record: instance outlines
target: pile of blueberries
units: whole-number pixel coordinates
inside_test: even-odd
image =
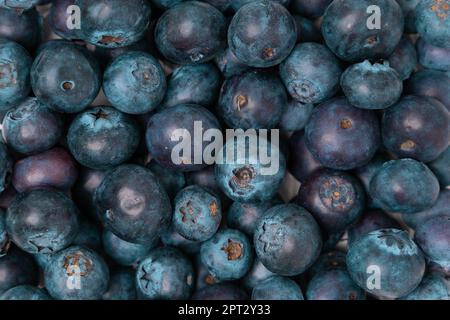
[[[79,299],[131,300],[140,299],[362,300],[366,299],[449,300],[450,289],[450,0],[53,0],[0,0],[0,105],[2,141],[0,145],[0,298],[4,300]],[[210,164],[185,160],[174,162],[172,152],[179,142],[174,136],[180,128],[195,136],[195,123],[202,122],[201,133],[209,129],[280,129],[280,142],[268,137],[265,143],[278,152],[278,170],[272,174],[261,174],[267,164],[245,152],[243,162]],[[249,144],[228,140],[222,150],[250,149]],[[192,149],[207,150],[207,139],[193,144]]]

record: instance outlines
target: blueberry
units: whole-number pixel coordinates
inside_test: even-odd
[[[402,9],[404,14],[405,20],[405,28],[404,32],[406,33],[410,33],[412,34],[417,33],[416,26],[416,13],[415,9],[417,5],[421,0],[396,0]]]
[[[3,119],[3,128],[2,133],[5,140],[11,148],[20,153],[29,154],[41,152],[49,149],[55,145],[63,134],[63,117],[59,114],[51,110],[45,105],[35,98],[28,98],[12,110],[11,108]]]
[[[437,199],[439,192],[439,184],[437,179],[428,167],[422,163],[412,159],[402,159],[400,160],[394,160],[386,162],[377,172],[370,182],[370,194],[381,208],[387,211],[393,212],[412,213],[422,211],[432,206]]]
[[[302,292],[300,288],[297,283],[290,279],[286,277],[277,276],[273,276],[259,283],[253,288],[252,295],[252,300],[304,300]]]
[[[151,0],[150,2],[156,6],[157,7],[163,10],[166,10],[186,0]]]
[[[155,241],[142,244],[128,242],[118,237],[108,230],[104,229],[102,238],[103,242],[103,247],[106,253],[118,264],[124,266],[137,266],[149,253],[157,244]]]
[[[103,259],[94,251],[85,247],[77,246],[72,246],[53,255],[44,271],[44,275],[45,287],[54,299],[63,300],[96,300],[101,299],[103,293],[107,290],[109,281],[109,271],[107,266]]]
[[[362,288],[366,291],[378,297],[389,298],[396,298],[404,296],[413,291],[419,284],[422,279],[425,269],[425,261],[422,253],[415,243],[409,238],[407,233],[403,231],[395,229],[381,229],[366,234],[350,246],[347,258],[347,263],[349,272],[354,281]]]
[[[425,162],[429,162],[435,160],[440,154],[446,150],[449,145],[450,137],[450,113],[443,104],[436,100],[431,98],[415,96],[406,96],[384,113],[382,121],[382,132],[383,144],[390,152],[398,157],[405,158],[413,158]]]
[[[183,171],[194,171],[206,167],[204,160],[199,163],[192,163],[195,161],[194,157],[188,157],[184,154],[179,154],[173,159],[172,154],[176,146],[180,143],[177,139],[183,138],[183,140],[189,138],[184,136],[182,137],[177,136],[174,141],[173,135],[183,129],[189,133],[190,137],[194,137],[194,132],[195,122],[202,124],[202,133],[209,129],[220,129],[220,124],[213,114],[203,107],[193,104],[181,104],[173,107],[163,109],[151,117],[147,125],[146,140],[148,149],[153,158],[161,165],[168,168]],[[207,144],[204,140],[201,147],[202,155]],[[192,155],[194,152],[194,144],[188,143],[191,145]]]
[[[13,170],[12,165],[13,167],[13,162],[11,157],[10,156],[7,148],[6,145],[0,142],[0,194],[9,186],[12,172]]]
[[[446,215],[442,215],[431,217],[416,227],[415,240],[418,245],[424,252],[428,259],[447,269],[450,269],[450,216],[447,211]]]
[[[387,59],[391,68],[395,69],[400,77],[401,80],[405,80],[409,78],[415,69],[418,61],[416,50],[414,46],[408,38],[403,36],[399,43],[391,55]]]
[[[450,112],[450,91],[447,89],[450,85],[450,74],[441,71],[424,69],[416,73],[411,77],[407,83],[406,88],[406,92],[410,94],[415,95],[431,97],[435,98],[444,104]]]
[[[347,99],[343,98],[336,98],[322,104],[315,108],[305,130],[305,142],[308,149],[321,164],[334,169],[347,170],[362,166],[368,163],[377,151],[380,145],[380,133],[379,122],[375,113],[370,110],[364,110],[351,106]]]
[[[68,152],[61,148],[57,147],[39,154],[30,156],[22,159],[15,163],[12,179],[12,183],[14,187],[18,192],[22,192],[37,188],[42,188],[46,187],[64,190],[70,190],[74,184],[78,176],[78,168],[77,164],[73,158]]]
[[[422,281],[416,289],[406,296],[401,298],[401,300],[450,300],[450,290],[447,286],[444,277],[436,273],[432,273],[425,276]]]
[[[201,258],[200,254],[196,254],[195,257],[195,264],[194,264],[196,275],[196,280],[195,289],[198,290],[202,290],[200,289],[216,284],[221,282],[215,278],[214,277],[209,271],[207,267],[201,262]]]
[[[258,153],[265,153],[272,158],[269,169],[267,164],[263,164],[260,157],[252,152],[249,139],[239,138],[236,139],[230,139],[219,153],[224,156],[218,162],[215,167],[215,174],[217,182],[225,194],[234,201],[250,202],[261,201],[266,201],[274,197],[277,192],[285,173],[286,163],[285,158],[276,145],[272,144],[260,136],[259,141]],[[237,157],[233,159],[228,159],[227,153],[231,153]],[[267,151],[260,147],[263,145],[267,145]]]
[[[179,191],[175,198],[173,221],[174,229],[182,236],[189,240],[200,241],[204,241],[209,239],[218,231],[222,216],[222,208],[220,200],[217,196],[209,192],[205,189],[199,186],[193,185],[194,186],[189,186]]]
[[[403,13],[401,8],[395,0],[335,0],[329,6],[325,12],[322,23],[322,34],[328,47],[338,56],[343,60],[348,61],[355,62],[367,59],[375,59],[386,58],[392,53],[399,42],[403,33],[404,21]],[[368,11],[373,4],[379,7],[381,18],[379,27],[376,23],[374,11]]]
[[[186,178],[183,172],[174,171],[160,165],[156,161],[152,160],[146,167],[152,171],[152,172],[158,179],[172,200],[178,192],[185,186],[186,182]]]
[[[231,7],[236,11],[238,11],[242,6],[255,1],[260,1],[258,0],[229,0],[230,4]],[[290,0],[270,0],[276,2],[286,7],[288,7]]]
[[[129,164],[131,165],[121,165],[109,171],[95,192],[95,197],[97,205],[102,213],[101,217],[107,228],[109,229],[120,238],[129,242],[147,244],[158,239],[161,234],[169,224],[171,213],[171,207],[169,199],[166,192],[151,171],[143,167]]]
[[[195,64],[204,62],[210,60],[225,47],[226,29],[226,25],[225,18],[219,10],[207,3],[195,1],[185,1],[167,10],[158,20],[155,30],[155,41],[157,47],[164,57],[173,62],[179,64]]]
[[[182,253],[175,249],[171,248],[162,248],[153,251],[140,263],[137,269],[135,277],[138,297],[151,300],[167,300],[188,299],[192,293],[194,282],[194,271],[191,263]]]
[[[12,241],[23,250],[32,253],[44,253],[48,254],[57,252],[71,244],[77,234],[79,225],[78,220],[78,213],[74,203],[64,194],[58,191],[54,191],[42,189],[37,189],[28,192],[22,193],[17,196],[9,207],[7,211],[6,221],[7,229]]]
[[[15,247],[11,247],[7,255],[0,257],[0,273],[6,276],[0,277],[0,294],[1,294],[10,289],[17,286],[27,284],[33,285],[37,283],[38,275],[38,271],[36,266],[32,258],[27,254],[20,250]]]
[[[40,16],[34,8],[21,13],[14,10],[7,9],[0,7],[0,37],[12,40],[20,44],[28,50],[31,51],[37,47],[41,39]]]
[[[297,28],[297,43],[310,42],[318,42],[318,43],[322,42],[322,36],[320,31],[315,25],[313,20],[308,19],[298,15],[293,15]]]
[[[12,288],[3,293],[0,297],[0,300],[51,300],[51,297],[46,293],[44,289],[29,285],[21,285]]]
[[[67,140],[69,149],[76,160],[83,165],[93,169],[108,169],[124,162],[132,156],[138,145],[139,141],[139,132],[138,125],[132,117],[121,112],[111,107],[99,106],[85,111],[77,115],[70,125],[67,136]]]
[[[238,286],[231,283],[225,283],[223,284],[217,284],[210,286],[205,287],[198,291],[193,294],[192,298],[194,300],[247,300],[249,299],[245,291]]]
[[[419,38],[416,43],[417,52],[419,59],[420,64],[426,68],[443,71],[450,71],[450,48],[443,48],[434,46],[426,42],[423,38]]]
[[[215,57],[214,61],[224,77],[227,78],[237,75],[249,69],[249,67],[241,62],[237,58],[229,48],[227,48],[220,53]]]
[[[303,130],[309,120],[313,110],[314,106],[313,104],[307,103],[305,104],[295,100],[290,100],[287,105],[286,109],[282,116],[279,126],[281,130],[288,132],[294,131]]]
[[[364,109],[384,109],[389,107],[395,103],[401,96],[403,88],[403,84],[401,79],[396,71],[390,67],[388,62],[380,63],[372,63],[366,60],[364,62],[352,65],[342,74],[341,81],[341,86],[344,93],[347,98],[352,105]]]
[[[81,39],[97,46],[113,48],[126,46],[138,41],[146,32],[150,22],[151,8],[149,3],[145,0],[76,0],[75,5],[79,6],[81,10],[80,14],[82,18],[82,26],[79,33]]]
[[[237,230],[231,229],[226,229],[218,232],[210,239],[202,244],[200,252],[201,260],[213,277],[219,281],[234,280],[242,278],[250,269],[253,261],[253,250],[250,242],[247,238],[245,234]]]
[[[442,190],[439,194],[438,198],[432,207],[419,212],[415,212],[414,214],[402,214],[402,218],[405,223],[410,227],[414,229],[421,225],[428,220],[436,216],[444,215],[449,213],[448,208],[450,208],[450,190]]]
[[[133,270],[121,269],[111,273],[109,287],[102,297],[103,300],[135,300],[137,295]]]
[[[237,229],[245,233],[252,238],[254,232],[257,221],[266,211],[276,204],[280,204],[282,202],[275,198],[268,201],[258,202],[233,202],[231,206],[230,206],[226,215],[227,220],[227,224],[229,227]]]
[[[266,268],[280,275],[291,276],[300,274],[310,267],[319,255],[322,245],[322,241],[319,227],[314,219],[308,211],[294,204],[285,204],[276,206],[267,211],[258,221],[254,235],[254,243],[257,256]]]
[[[292,0],[292,4],[291,4],[293,11],[302,15],[312,18],[316,18],[322,16],[328,6],[332,1],[333,0]]]
[[[114,59],[105,71],[103,85],[103,89],[107,98],[111,102],[114,107],[123,112],[133,114],[141,114],[149,112],[156,108],[163,99],[166,89],[166,81],[164,72],[158,61],[149,54],[142,52],[130,52],[121,55]]]
[[[294,20],[287,9],[277,2],[276,1],[253,1],[241,7],[233,17],[228,30],[228,44],[230,49],[237,58],[245,64],[254,67],[270,67],[278,64],[282,61],[289,55],[295,44],[297,36],[296,25]]]
[[[74,245],[83,246],[90,248],[94,250],[99,250],[102,248],[102,244],[101,233],[97,225],[86,219],[80,219],[79,224],[79,229],[77,234],[72,244]]]
[[[295,203],[309,210],[323,228],[330,232],[338,232],[343,230],[358,219],[362,214],[365,207],[365,195],[364,190],[359,181],[347,173],[328,169],[320,169],[311,174],[302,184],[299,190]]]
[[[293,174],[296,179],[301,182],[306,180],[311,173],[322,166],[314,157],[305,145],[304,131],[297,131],[291,136],[289,140],[289,144],[291,152],[288,166],[289,168],[289,172]]]
[[[53,1],[52,5],[50,8],[48,22],[51,30],[57,35],[65,39],[69,40],[73,40],[80,39],[80,29],[76,28],[72,28],[71,24],[67,21],[74,21],[71,18],[74,11],[72,10],[68,10],[69,6],[73,6],[77,0],[59,0],[57,1]]]
[[[168,229],[163,232],[161,236],[161,241],[165,246],[170,247],[174,247],[186,253],[191,255],[196,254],[200,251],[201,242],[192,241],[187,239],[182,236],[176,231],[174,229],[172,224]]]
[[[287,94],[282,82],[276,74],[264,71],[252,70],[226,79],[221,89],[217,112],[223,119],[229,128],[254,129],[270,129],[276,127],[280,121],[287,104]]]
[[[154,50],[152,44],[145,38],[142,39],[125,47],[110,48],[104,47],[95,47],[94,54],[102,69],[106,69],[113,60],[117,58],[121,55],[137,51],[142,53],[151,52],[153,55]],[[157,64],[160,64],[159,60]]]
[[[276,275],[276,274],[268,270],[261,262],[258,258],[255,258],[253,264],[251,268],[246,275],[242,279],[242,283],[245,288],[249,291],[251,292],[255,286],[271,277]]]
[[[220,74],[216,67],[210,63],[205,63],[203,64],[182,66],[175,69],[171,75],[168,83],[168,87],[163,101],[161,107],[165,108],[188,103],[197,104],[206,107],[214,106],[219,93],[221,81]]]
[[[361,237],[368,233],[376,230],[383,229],[393,228],[400,229],[398,222],[389,216],[381,210],[371,210],[364,213],[362,217],[354,224],[348,229],[348,242],[350,246]]]
[[[428,164],[430,168],[434,173],[438,179],[442,188],[447,188],[450,184],[450,145],[446,150],[441,153],[440,156],[433,161]]]
[[[443,47],[450,48],[450,19],[449,14],[450,0],[421,0],[417,6],[415,11],[416,15],[415,25],[418,33],[428,42],[433,45],[439,47]]]
[[[12,41],[4,39],[0,39],[0,61],[2,61],[0,65],[0,110],[5,111],[21,102],[27,97],[30,90],[30,70],[32,62],[30,55],[22,46]]]
[[[308,271],[308,275],[311,280],[316,274],[321,273],[325,273],[329,271],[337,270],[338,269],[346,271],[347,270],[346,261],[346,252],[338,250],[334,250],[321,254],[314,264],[311,267]]]
[[[0,258],[6,255],[9,249],[10,245],[10,241],[9,237],[7,233],[5,219],[5,213],[3,209],[0,209]]]
[[[306,296],[308,300],[365,300],[365,292],[355,284],[346,270],[335,268],[337,269],[324,270],[316,274],[310,281],[307,288]]]
[[[0,7],[17,10],[27,10],[32,8],[39,3],[40,0],[0,0]]]

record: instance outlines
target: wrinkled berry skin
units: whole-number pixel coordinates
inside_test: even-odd
[[[252,70],[233,77],[225,81],[221,89],[219,101],[216,114],[220,114],[227,125],[231,128],[240,128],[245,130],[250,128],[259,129],[263,128],[268,129],[276,127],[280,121],[287,104],[287,96],[286,91],[281,81],[278,76],[270,72]]]
[[[225,48],[226,40],[226,23],[225,18],[221,12],[209,4],[203,2],[193,1],[185,1],[167,10],[158,20],[155,30],[155,42],[158,49],[164,57],[173,62],[181,65],[201,63],[210,60],[218,53]],[[185,28],[186,25],[189,25],[189,29]]]
[[[13,171],[13,162],[10,156],[7,148],[5,144],[0,142],[0,194],[9,186],[10,182],[10,178]]]
[[[401,158],[412,158],[424,162],[429,162],[435,160],[440,154],[446,150],[449,145],[450,137],[450,112],[438,101],[427,97],[411,96],[406,96],[384,113],[382,121],[382,136],[384,146],[393,154]]]
[[[305,104],[298,101],[292,99],[288,103],[285,111],[283,114],[279,125],[280,129],[287,132],[303,130],[309,120],[313,110],[314,106],[313,104],[307,103]]]
[[[438,179],[442,188],[446,188],[446,187],[450,186],[450,145],[445,151],[440,154],[440,156],[433,161],[427,164],[434,173]]]
[[[53,255],[44,271],[44,275],[45,287],[54,299],[63,300],[99,300],[108,287],[109,279],[109,272],[108,267],[102,257],[92,250],[88,248],[79,246],[72,246]],[[71,285],[73,281],[72,279],[77,273],[80,277],[79,286]]]
[[[121,55],[114,59],[105,72],[103,82],[103,89],[107,98],[115,108],[123,112],[131,114],[143,114],[151,111],[157,107],[164,97],[166,89],[166,81],[164,72],[158,61],[152,55],[142,52],[129,52]]]
[[[40,0],[0,0],[0,7],[1,7],[9,9],[26,10],[30,9],[36,5],[39,4]]]
[[[396,220],[395,220],[382,211],[380,210],[372,210],[365,212],[363,216],[353,225],[348,229],[348,242],[350,246],[361,237],[368,233],[376,230],[383,229],[393,228],[400,229],[399,225]]]
[[[0,258],[7,254],[8,251],[10,246],[10,240],[6,230],[5,215],[4,209],[0,209]]]
[[[63,118],[61,114],[55,112],[35,98],[28,98],[16,107],[8,111],[3,120],[3,127],[2,134],[9,147],[22,154],[29,154],[38,153],[49,149],[55,145],[63,134]]]
[[[278,64],[288,56],[294,47],[297,37],[296,25],[294,19],[285,7],[278,3],[273,1],[252,1],[239,9],[233,17],[228,30],[228,44],[230,49],[237,58],[245,64],[252,67],[267,68]]]
[[[417,226],[415,236],[415,241],[424,252],[427,258],[448,270],[450,267],[450,215],[448,212],[444,215],[432,217]]]
[[[448,89],[450,85],[450,74],[441,71],[424,69],[416,73],[411,77],[407,83],[406,88],[406,92],[413,95],[432,97],[438,100],[445,105],[450,112],[450,92]]]
[[[249,298],[244,290],[238,286],[231,283],[226,283],[222,284],[217,284],[209,286],[203,288],[194,293],[192,297],[193,300],[248,300]]]
[[[0,37],[8,39],[17,42],[31,52],[33,50],[37,47],[41,39],[40,16],[34,8],[21,13],[14,10],[6,9],[0,7]]]
[[[136,290],[134,275],[134,270],[123,269],[119,269],[111,274],[110,279],[109,286],[106,292],[102,295],[102,300],[136,300],[137,295]]]
[[[220,200],[216,195],[201,187],[193,185],[185,188],[180,191],[175,198],[174,203],[173,225],[175,230],[182,236],[189,240],[198,241],[204,241],[210,239],[218,230],[222,217],[222,206]]]
[[[293,15],[297,28],[297,43],[310,42],[318,42],[318,43],[322,42],[322,36],[320,31],[314,23],[314,21],[303,17],[298,15]]]
[[[404,22],[403,11],[395,0],[334,0],[327,9],[323,17],[322,27],[322,34],[328,47],[339,57],[343,60],[353,62],[360,61],[366,59],[380,59],[388,57],[394,50],[402,37]],[[374,12],[367,13],[368,7],[372,5],[377,5],[381,10],[381,16],[382,16],[380,28],[375,28],[369,29],[368,25]]]
[[[190,255],[196,255],[200,250],[201,243],[199,242],[189,240],[183,237],[177,232],[174,230],[173,225],[170,225],[168,229],[163,232],[161,236],[161,241],[164,245],[164,246],[177,248],[186,253]]]
[[[351,106],[347,99],[343,98],[336,98],[322,104],[315,108],[309,121],[305,129],[305,138],[306,146],[318,161],[323,165],[330,168],[342,170],[347,170],[362,166],[368,163],[372,158],[381,144],[379,122],[377,116],[372,110],[364,110]]]
[[[275,198],[268,201],[260,202],[233,202],[229,208],[226,215],[227,221],[227,226],[232,228],[237,229],[247,234],[248,236],[253,237],[253,235],[257,221],[266,211],[276,204],[280,204],[282,202]]]
[[[347,262],[348,270],[353,280],[362,288],[366,291],[378,297],[395,299],[406,295],[413,291],[419,284],[423,276],[425,269],[425,260],[422,253],[415,243],[410,239],[405,231],[394,229],[382,229],[368,233],[350,246],[347,256]],[[373,273],[377,266],[380,271],[380,287],[367,286],[368,279]]]
[[[309,282],[306,293],[307,300],[365,300],[365,291],[359,288],[345,269],[334,268],[329,270],[324,270],[316,274]]]
[[[434,46],[426,42],[423,38],[419,38],[416,43],[417,52],[419,59],[420,64],[426,68],[431,69],[443,71],[450,71],[450,48],[443,48]]]
[[[339,81],[342,71],[338,59],[323,45],[316,43],[304,43],[296,46],[287,59],[280,64],[280,75],[289,93],[294,99],[304,103],[320,103],[333,96],[339,90]]]
[[[297,13],[310,18],[317,18],[322,16],[328,6],[333,0],[292,0],[291,6],[293,10]]]
[[[290,278],[278,276],[274,276],[261,282],[254,287],[252,293],[252,300],[304,300],[303,295],[300,288],[297,283],[290,279]]]
[[[401,298],[401,300],[450,300],[450,290],[447,286],[444,277],[437,273],[432,273],[425,276],[422,281],[416,289],[406,296]]]
[[[402,218],[405,223],[411,228],[416,229],[419,225],[423,225],[425,222],[431,218],[438,216],[449,214],[448,208],[450,208],[450,190],[444,188],[439,194],[438,198],[431,208],[418,212],[413,213],[415,214],[402,214]]]
[[[21,285],[12,288],[7,291],[0,296],[0,300],[51,300],[51,297],[46,293],[44,289],[29,285]]]
[[[69,29],[67,22],[73,20],[69,20],[73,12],[67,11],[68,7],[75,4],[76,0],[58,0],[53,2],[49,12],[48,19],[49,25],[51,30],[57,35],[67,40],[75,40],[80,38],[80,29],[75,28]]]
[[[254,256],[251,243],[245,234],[240,231],[232,229],[225,229],[218,232],[210,239],[202,243],[200,253],[201,261],[205,266],[211,275],[216,279],[220,281],[234,280],[242,278],[250,269],[252,265]]]
[[[139,129],[137,124],[133,118],[111,107],[99,106],[85,111],[77,116],[70,125],[67,136],[68,147],[75,159],[84,166],[94,169],[109,169],[124,162],[130,158],[137,148],[139,141]]]
[[[0,257],[0,274],[6,275],[0,279],[0,294],[1,294],[10,289],[17,286],[27,284],[33,285],[37,283],[38,275],[38,271],[36,266],[31,256],[13,246],[9,251],[7,255]]]
[[[260,260],[256,257],[251,268],[246,275],[242,279],[242,283],[246,290],[247,290],[252,293],[253,288],[261,282],[268,279],[273,276],[276,276],[276,274],[270,271],[262,264]]]
[[[395,103],[401,96],[403,88],[403,84],[397,72],[389,66],[389,63],[375,63],[365,60],[364,62],[352,65],[342,74],[341,81],[341,86],[344,93],[347,98],[352,105],[364,109],[384,109],[389,107]]]
[[[135,266],[148,255],[151,250],[156,246],[156,243],[141,244],[128,242],[118,237],[109,230],[105,229],[102,236],[103,247],[105,251],[114,261],[120,265],[125,266]]]
[[[237,58],[229,48],[227,48],[215,57],[214,61],[224,77],[227,78],[237,75],[249,69],[249,67],[241,62]]]
[[[412,159],[402,159],[400,160],[394,160],[386,162],[377,172],[370,182],[370,194],[381,208],[386,211],[393,212],[412,213],[422,211],[432,206],[438,198],[439,192],[439,183],[437,179],[428,167],[422,163]]]
[[[260,153],[266,154],[269,150],[273,160],[270,164],[272,167],[267,171],[267,165],[262,164],[257,154],[251,154],[250,147],[247,139],[233,139],[228,141],[219,153],[223,153],[223,158],[219,160],[215,167],[215,174],[216,180],[223,192],[230,198],[235,201],[247,202],[266,201],[273,198],[277,192],[286,171],[286,161],[284,156],[277,147],[261,137],[259,137],[259,146],[264,142],[267,146],[267,152],[265,148],[258,148]],[[233,150],[236,158],[228,160],[226,154]],[[278,162],[278,166],[274,163]]]
[[[450,19],[449,12],[450,0],[422,0],[417,6],[415,11],[416,15],[415,25],[418,33],[428,42],[433,45],[439,47],[450,48]]]
[[[138,297],[142,299],[155,300],[169,300],[188,299],[192,293],[194,282],[194,271],[191,262],[178,250],[171,248],[163,248],[152,251],[138,266],[135,278]]]
[[[162,108],[171,107],[180,104],[190,103],[208,107],[213,106],[216,102],[219,93],[221,82],[220,72],[212,63],[205,63],[203,64],[182,66],[175,69],[171,75],[168,81],[167,91],[165,93],[165,97],[161,105]]]
[[[194,163],[194,144],[191,142],[191,158],[182,159],[183,153],[177,155],[176,159],[172,159],[172,151],[178,145],[182,139],[187,139],[187,137],[181,137],[177,135],[178,140],[172,141],[171,136],[181,129],[186,129],[190,134],[192,140],[194,136],[194,122],[201,122],[203,128],[203,133],[209,129],[220,129],[220,124],[214,115],[202,106],[191,104],[181,104],[173,107],[163,109],[151,117],[147,126],[146,137],[146,141],[149,152],[156,161],[161,165],[167,168],[182,171],[194,171],[205,167],[206,163],[203,162],[198,164]],[[202,143],[202,154],[208,143],[204,141]],[[173,163],[177,161],[180,163]]]
[[[173,199],[178,192],[186,185],[186,178],[183,172],[174,171],[162,166],[155,161],[151,161],[151,162],[145,166],[152,171],[152,172],[157,178],[164,188],[171,199]]]
[[[387,59],[390,67],[396,70],[401,80],[405,80],[409,78],[415,69],[418,62],[418,59],[415,47],[408,38],[404,35],[391,55]]]
[[[298,275],[310,267],[320,254],[322,243],[321,233],[318,225],[310,213],[304,209],[294,204],[277,205],[268,211],[258,220],[254,235],[254,244],[257,256],[267,269],[280,275],[289,276]]]
[[[76,113],[81,111],[87,107],[95,98],[101,86],[101,79],[99,65],[93,56],[86,48],[70,42],[62,40],[54,40],[46,43],[40,48],[31,68],[31,85],[34,93],[39,100],[58,112],[69,113]]]
[[[8,233],[14,243],[23,250],[32,254],[39,253],[52,254],[70,245],[76,236],[79,228],[78,215],[77,209],[71,199],[61,192],[42,189],[37,189],[32,191],[19,194],[14,200],[7,210],[6,223]]]
[[[75,4],[81,8],[82,26],[79,32],[81,39],[97,46],[110,48],[123,47],[138,41],[146,32],[150,22],[151,8],[149,3],[145,0],[76,0]]]
[[[157,239],[169,224],[171,215],[171,208],[170,201],[165,191],[151,171],[141,166],[128,164],[119,166],[109,171],[95,192],[95,199],[101,213],[101,217],[107,228],[124,240],[135,243],[146,244],[151,243]]]
[[[30,80],[29,75],[32,61],[28,52],[20,45],[12,41],[4,39],[0,39],[0,109],[1,111],[5,111],[17,104],[26,98],[30,90]]]
[[[311,174],[301,185],[295,203],[303,207],[308,210],[325,230],[332,233],[343,231],[348,226],[357,220],[362,214],[365,207],[365,195],[363,187],[359,181],[347,173],[328,169],[320,169]]]
[[[12,179],[12,183],[15,189],[19,192],[24,192],[36,188],[42,188],[46,187],[64,190],[70,190],[74,184],[78,176],[78,165],[70,154],[62,148],[58,147],[39,154],[27,157],[20,160],[15,163]]]
[[[301,182],[305,181],[310,174],[317,169],[323,167],[314,157],[308,149],[305,144],[304,131],[296,131],[289,139],[289,144],[291,152],[289,159],[289,165],[288,163],[289,172],[293,174],[296,179]]]

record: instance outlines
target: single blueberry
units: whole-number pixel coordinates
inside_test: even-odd
[[[21,285],[12,288],[3,293],[0,297],[0,300],[51,300],[51,297],[47,294],[45,290],[34,286],[28,285]]]
[[[328,6],[333,0],[292,0],[291,6],[293,11],[299,14],[312,18],[317,18],[323,15],[325,11]]]
[[[220,53],[215,57],[214,61],[224,77],[227,78],[231,77],[245,71],[249,69],[249,67],[241,62],[237,58],[229,48],[227,48]]]
[[[309,278],[311,279],[317,274],[339,269],[344,271],[347,270],[346,261],[346,252],[338,250],[334,250],[321,254],[319,257],[311,267],[309,268],[307,273]]]
[[[291,152],[288,165],[289,171],[297,180],[301,182],[305,181],[310,174],[322,166],[314,157],[311,152],[307,148],[305,143],[304,132],[302,131],[297,131],[290,137],[289,142],[289,146]]]
[[[0,37],[12,40],[18,43],[31,52],[37,47],[41,40],[41,19],[38,13],[34,8],[23,12],[20,12],[0,7]]]
[[[252,295],[252,300],[304,300],[302,292],[298,284],[294,281],[289,278],[285,277],[277,276],[273,276],[259,283],[253,288]]]
[[[39,4],[40,0],[0,0],[0,7],[1,7],[14,10],[19,10],[17,11],[23,10],[27,10],[32,8],[36,5]]]
[[[401,300],[450,300],[450,290],[447,285],[445,278],[441,275],[437,273],[432,273],[425,276],[422,281],[416,289],[406,296],[401,298]]]
[[[423,38],[419,38],[416,43],[417,52],[420,64],[426,68],[431,69],[443,71],[450,71],[450,48],[443,48],[434,46],[426,42]]]
[[[450,15],[449,17],[450,0],[421,0],[415,9],[416,18],[415,25],[418,33],[429,43],[438,47],[450,48]]]
[[[37,284],[38,276],[38,270],[31,256],[13,246],[12,246],[6,255],[0,258],[0,273],[6,276],[0,278],[0,294],[1,294],[10,289],[17,286],[27,284],[33,285]]]
[[[102,297],[102,300],[135,300],[137,295],[136,290],[134,275],[134,270],[120,269],[113,272],[110,277],[109,287]]]
[[[407,82],[405,92],[414,95],[424,96],[431,97],[435,98],[445,105],[450,112],[450,90],[447,89],[450,87],[450,74],[442,71],[434,70],[424,69],[414,74]]]
[[[160,9],[165,10],[166,10],[186,0],[150,0],[150,2]]]
[[[229,0],[231,8],[236,11],[238,11],[242,6],[251,2],[258,1],[260,0]],[[276,2],[286,7],[288,7],[291,0],[270,0]]]
[[[414,71],[417,65],[418,61],[416,50],[410,39],[404,36],[399,43],[391,55],[386,59],[389,63],[390,67],[396,70],[401,80],[405,80],[409,78]]]
[[[450,187],[450,145],[445,151],[440,154],[440,156],[433,161],[427,164],[434,173],[438,179],[442,188],[448,188],[449,185]]]
[[[246,275],[242,279],[242,283],[246,290],[247,290],[252,293],[253,288],[259,284],[260,283],[268,279],[273,276],[276,276],[276,274],[267,269],[261,262],[257,257],[256,257],[251,268]]]

